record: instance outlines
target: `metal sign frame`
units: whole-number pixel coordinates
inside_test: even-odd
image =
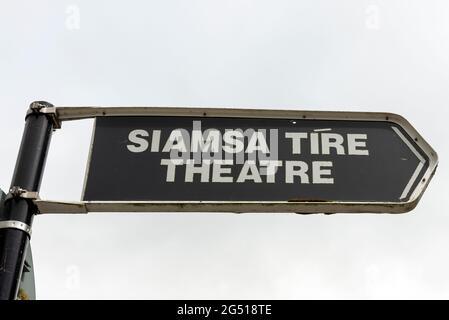
[[[429,166],[407,202],[373,202],[297,201],[293,202],[283,201],[147,201],[122,202],[110,201],[106,202],[88,201],[71,202],[35,200],[40,213],[72,213],[105,212],[230,212],[239,213],[262,212],[290,212],[303,214],[316,213],[403,213],[413,210],[419,201],[434,174],[438,164],[438,156],[434,150],[405,118],[399,115],[391,113],[362,112],[317,111],[279,110],[251,109],[210,108],[149,107],[57,107],[42,111],[56,114],[56,123],[60,126],[62,122],[102,117],[145,116],[208,117],[256,118],[322,120],[369,121],[390,122],[399,126],[411,137],[419,148],[425,153],[429,160]],[[88,166],[91,161],[89,155]]]

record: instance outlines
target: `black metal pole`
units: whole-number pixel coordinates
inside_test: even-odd
[[[51,104],[44,102],[35,102],[31,104],[29,113],[27,114],[25,128],[14,174],[12,180],[10,193],[7,198],[1,220],[9,222],[10,227],[4,225],[0,230],[0,300],[14,300],[17,296],[24,263],[26,250],[29,243],[29,233],[23,226],[31,227],[34,215],[38,212],[32,200],[19,196],[22,191],[39,192],[41,182],[53,128],[52,117],[42,112],[43,108],[53,108]],[[22,226],[20,229],[14,226]]]

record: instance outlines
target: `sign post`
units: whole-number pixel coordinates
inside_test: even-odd
[[[47,111],[53,109],[53,105],[43,102],[33,102],[30,107],[26,120],[25,128],[10,191],[6,198],[0,222],[0,300],[13,300],[17,298],[20,283],[30,236],[32,223],[34,216],[38,211],[33,201],[37,199],[37,192],[39,191],[49,145],[54,125],[51,114],[41,112],[45,107]]]

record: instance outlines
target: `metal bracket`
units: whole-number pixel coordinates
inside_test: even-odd
[[[32,231],[31,227],[28,225],[20,221],[11,220],[7,220],[5,221],[0,221],[0,229],[17,229],[26,232],[31,238]]]
[[[13,186],[9,191],[9,192],[5,199],[5,202],[9,200],[19,198],[33,201],[40,200],[39,193],[37,192],[31,192],[27,190],[17,186]],[[21,230],[27,233],[31,238],[31,226],[23,222],[14,220],[7,220],[3,221],[0,221],[0,229],[16,229]]]
[[[58,116],[57,109],[56,107],[49,103],[44,101],[36,101],[31,103],[29,109],[27,113],[27,117],[32,114],[44,114],[50,117],[51,121],[52,119],[54,129],[60,129],[62,125],[61,121]]]
[[[38,192],[32,192],[22,188],[21,187],[13,186],[9,191],[9,193],[6,198],[5,201],[15,198],[19,198],[31,200],[38,200],[40,199],[39,194]]]

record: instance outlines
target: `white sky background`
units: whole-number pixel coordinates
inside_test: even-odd
[[[4,190],[9,186],[22,133],[24,116],[30,101],[44,99],[57,105],[144,106],[205,106],[326,110],[381,111],[398,113],[406,117],[439,153],[440,167],[416,210],[406,215],[323,215],[303,216],[291,214],[237,215],[229,214],[107,214],[68,216],[40,216],[35,219],[32,247],[34,255],[38,299],[173,299],[217,299],[382,298],[449,298],[449,214],[446,204],[449,187],[449,125],[449,1],[359,1],[251,1],[247,0],[221,1],[11,1],[0,0],[0,134],[2,138],[0,184]],[[91,121],[65,123],[53,139],[41,196],[47,199],[79,200],[91,134]]]

